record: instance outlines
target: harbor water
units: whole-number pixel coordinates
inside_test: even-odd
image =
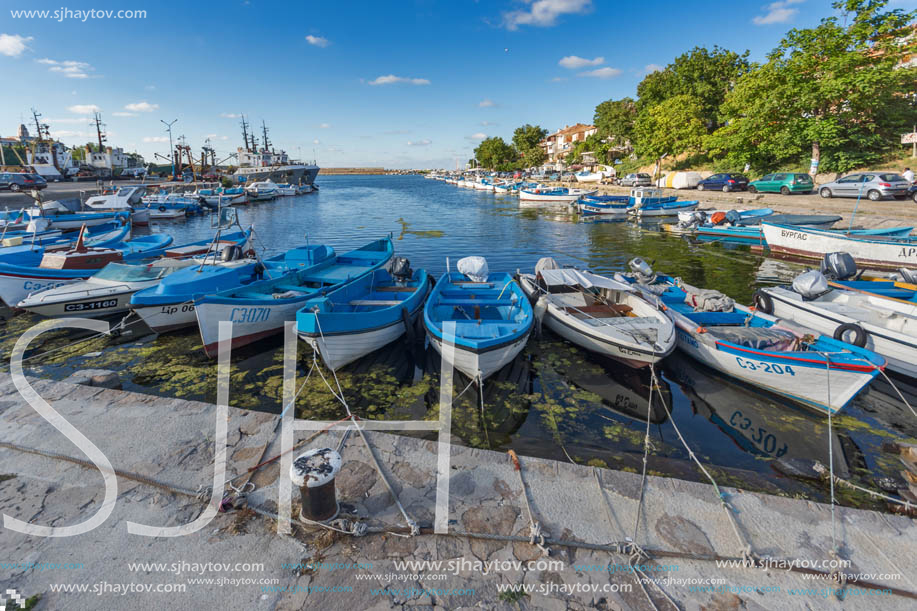
[[[673,421],[688,444],[721,484],[821,500],[828,498],[827,483],[799,476],[812,460],[827,464],[833,454],[836,473],[871,489],[900,480],[898,459],[881,447],[890,441],[917,443],[917,421],[887,382],[878,380],[834,419],[830,435],[826,417],[733,382],[676,352],[658,367],[661,396],[648,407],[651,382],[648,371],[635,371],[572,346],[545,330],[514,362],[485,383],[483,397],[460,376],[456,381],[453,434],[466,445],[633,471],[641,471],[648,416],[651,443],[649,473],[703,480],[676,432]],[[744,247],[694,243],[647,223],[583,221],[564,207],[525,207],[515,197],[458,188],[416,176],[344,176],[319,177],[320,191],[238,208],[243,225],[253,224],[257,249],[266,257],[306,242],[328,244],[340,253],[392,233],[397,254],[437,276],[463,256],[484,255],[492,271],[531,271],[540,256],[605,274],[625,269],[628,259],[639,255],[658,270],[700,287],[717,289],[746,304],[758,286],[789,281],[803,267],[771,260]],[[216,364],[203,354],[196,328],[157,337],[132,320],[118,337],[94,337],[76,330],[50,332],[35,340],[27,352],[26,372],[61,380],[76,370],[96,368],[118,371],[125,389],[163,396],[214,402],[216,395]],[[424,346],[419,332],[338,371],[344,394],[356,414],[371,419],[435,419],[438,414],[438,357]],[[282,386],[282,339],[276,336],[233,352],[230,403],[241,408],[280,412]],[[295,404],[298,417],[339,420],[345,412],[319,375],[310,375]],[[173,235],[177,244],[211,237],[211,218],[205,215],[152,228]],[[0,326],[0,348],[7,363],[14,342],[40,319],[20,313]],[[314,366],[311,348],[299,343],[300,382]],[[841,503],[878,507],[868,497],[842,492]],[[906,379],[893,381],[912,403],[917,392]]]

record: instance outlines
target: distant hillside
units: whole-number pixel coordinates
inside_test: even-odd
[[[380,167],[372,167],[368,168],[321,168],[321,174],[324,175],[355,174],[387,174],[387,169]]]

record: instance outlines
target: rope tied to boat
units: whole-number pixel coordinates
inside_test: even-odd
[[[390,482],[381,465],[365,432],[358,422],[358,418],[353,414],[345,398],[341,384],[334,368],[329,365],[328,367],[331,372],[339,392],[335,391],[317,363],[318,353],[316,349],[313,353],[313,363],[320,376],[330,391],[343,405],[352,424],[353,429],[357,431],[364,443],[376,469],[382,481],[401,513],[412,537],[420,534],[420,529],[417,523],[408,513]],[[316,314],[315,319],[321,344],[325,346],[325,339],[319,318]]]
[[[516,471],[521,485],[529,521],[529,543],[536,546],[541,550],[543,556],[550,556],[550,550],[546,544],[546,537],[551,535],[542,532],[541,524],[535,520],[528,494],[528,489],[523,477],[521,463],[513,450],[508,450],[508,454],[513,464],[514,471]]]

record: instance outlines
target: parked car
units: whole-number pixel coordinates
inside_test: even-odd
[[[13,173],[7,172],[5,173],[0,173],[0,190],[5,189],[15,192],[31,190],[40,190],[47,187],[47,182],[44,178],[37,174],[21,173]]]
[[[727,192],[738,190],[745,190],[748,186],[749,182],[747,177],[742,174],[736,173],[719,173],[702,180],[697,185],[697,190],[720,190]]]
[[[781,172],[766,175],[759,179],[748,183],[748,191],[752,193],[761,192],[778,192],[785,195],[796,193],[808,194],[813,192],[814,188],[814,184],[811,176],[804,173]]]
[[[910,197],[916,204],[917,202],[917,184],[913,184],[915,185],[910,186],[908,190],[907,197]]]
[[[821,185],[818,192],[823,198],[840,197],[856,197],[867,196],[872,202],[888,197],[892,197],[903,200],[908,194],[909,183],[903,176],[889,172],[862,172],[848,175],[832,182]]]
[[[645,173],[630,173],[620,180],[619,184],[622,186],[636,187],[643,186],[652,186],[652,179],[650,175]]]

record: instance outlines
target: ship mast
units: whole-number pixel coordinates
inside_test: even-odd
[[[271,151],[271,144],[268,138],[268,129],[266,126],[264,121],[262,120],[263,149],[266,153]]]
[[[99,150],[100,153],[104,152],[104,143],[107,139],[106,135],[103,133],[102,129],[104,126],[101,121],[101,116],[99,112],[95,112],[93,121],[97,131]]]
[[[250,147],[249,144],[248,126],[243,113],[241,116],[241,125],[243,132],[243,141],[246,152],[253,152]]]

